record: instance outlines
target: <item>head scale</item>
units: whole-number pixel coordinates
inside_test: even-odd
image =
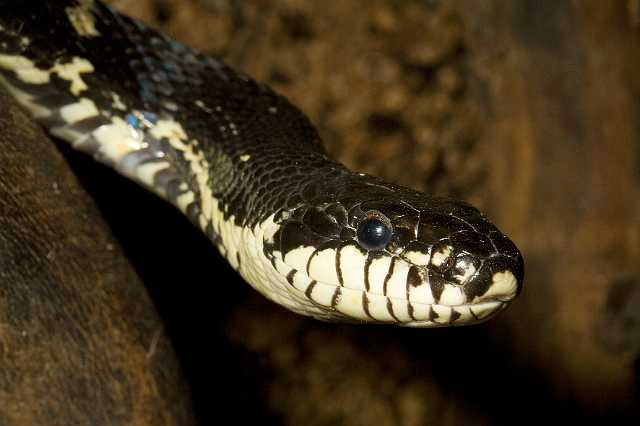
[[[302,201],[290,209],[281,211],[275,218],[278,229],[270,240],[265,242],[265,251],[279,271],[285,272],[293,293],[302,294],[315,309],[318,318],[384,323],[421,327],[469,324],[485,320],[501,310],[520,293],[523,277],[523,259],[516,246],[493,225],[475,208],[465,203],[448,199],[429,197],[415,191],[386,183],[370,176],[349,174],[336,182],[310,183],[304,188]]]

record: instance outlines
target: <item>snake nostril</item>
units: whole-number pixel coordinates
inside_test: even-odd
[[[477,258],[467,253],[464,253],[457,256],[454,261],[452,268],[448,272],[451,280],[463,285],[471,280],[481,266],[481,261]]]

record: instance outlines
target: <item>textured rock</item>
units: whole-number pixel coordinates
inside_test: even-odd
[[[4,90],[0,90],[0,255],[0,424],[9,426],[38,425],[193,425],[190,398],[171,344],[149,295],[88,195],[79,185],[53,143],[30,120]]]

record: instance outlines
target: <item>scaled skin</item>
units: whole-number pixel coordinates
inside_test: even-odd
[[[504,308],[521,290],[524,263],[516,247],[474,208],[459,201],[432,197],[349,170],[326,156],[314,127],[298,109],[266,87],[234,71],[217,60],[199,55],[169,38],[117,14],[98,3],[68,1],[15,6],[14,12],[0,21],[0,65],[4,83],[14,96],[52,133],[173,203],[207,234],[234,268],[258,291],[291,310],[321,319],[389,323],[413,326],[437,326],[467,324],[482,321]],[[372,214],[387,224],[390,238],[385,247],[374,249],[358,237],[360,228]]]

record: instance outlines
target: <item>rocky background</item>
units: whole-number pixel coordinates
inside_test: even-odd
[[[153,298],[153,306],[142,295],[134,296],[150,312],[159,311],[167,334],[158,333],[158,342],[174,348],[180,367],[173,365],[171,349],[166,349],[168,375],[182,372],[191,391],[192,411],[200,424],[214,424],[225,416],[240,424],[250,421],[290,425],[454,425],[537,424],[563,420],[578,424],[609,424],[640,419],[640,4],[637,0],[602,2],[513,1],[361,0],[344,1],[262,0],[113,0],[111,4],[198,49],[217,56],[285,94],[313,119],[331,154],[353,168],[423,190],[464,198],[481,208],[522,249],[526,264],[525,291],[512,307],[490,323],[466,328],[423,330],[326,324],[293,315],[263,299],[242,282],[195,229],[170,207],[87,158],[60,146],[77,177],[96,203],[116,242]],[[119,424],[185,424],[189,393],[161,391],[174,406],[146,401],[148,412],[165,410],[173,415],[122,419]],[[142,366],[119,376],[124,383],[158,373]],[[121,407],[139,400],[133,392],[110,395]],[[182,390],[180,378],[156,382]],[[23,401],[42,404],[42,399],[23,391]],[[64,366],[75,361],[63,357],[55,360]],[[100,339],[108,345],[113,337],[108,333]]]

